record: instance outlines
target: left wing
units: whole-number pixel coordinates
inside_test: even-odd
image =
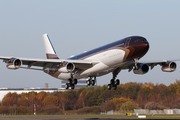
[[[134,73],[137,74],[144,74],[148,72],[149,70],[149,66],[152,70],[155,66],[159,65],[163,68],[160,69],[164,72],[172,72],[176,70],[177,66],[177,64],[173,61],[179,61],[180,59],[175,59],[177,60],[168,60],[152,61],[138,61],[136,65],[135,62],[129,62],[125,64],[124,65],[119,67],[121,69],[129,69],[129,72],[133,70]]]
[[[170,71],[163,71],[166,72],[172,72],[177,68],[177,64],[173,61],[179,61],[180,59],[175,59],[177,60],[166,60],[152,61],[140,61],[140,63],[145,64],[146,64],[151,67],[152,70],[155,66],[159,65],[163,67],[162,68],[163,70],[166,66],[167,68],[170,67],[168,68],[172,70]]]
[[[63,65],[65,66],[68,63],[70,63],[76,66],[76,68],[81,69],[86,69],[92,67],[93,65],[98,63],[98,61],[84,60],[73,60],[57,59],[36,59],[26,58],[6,57],[0,56],[0,59],[3,59],[3,62],[7,63],[7,68],[12,69],[24,68],[29,69],[33,69],[35,68],[30,68],[33,66],[38,67],[42,67],[42,69],[35,69],[36,70],[42,70],[48,68],[58,69],[59,68]],[[20,65],[27,65],[27,67],[23,67]]]

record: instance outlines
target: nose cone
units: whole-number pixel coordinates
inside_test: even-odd
[[[148,42],[144,42],[143,44],[142,42],[142,49],[146,51],[147,52],[149,48],[149,43]]]
[[[135,50],[133,54],[133,57],[141,58],[142,57],[148,52],[149,48],[149,44],[146,40],[146,42],[140,42],[135,45],[134,46],[134,50]]]
[[[148,52],[149,48],[149,43],[147,42],[143,42],[139,45],[138,50],[139,48],[138,52],[139,50],[139,56],[142,57]]]

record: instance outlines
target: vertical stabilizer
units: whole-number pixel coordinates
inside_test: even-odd
[[[43,39],[45,47],[46,55],[47,59],[59,59],[57,55],[56,54],[55,50],[47,34],[44,34],[43,37]]]

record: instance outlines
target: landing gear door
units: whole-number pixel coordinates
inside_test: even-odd
[[[129,45],[131,38],[128,38],[125,43],[125,48],[128,48],[129,46]]]

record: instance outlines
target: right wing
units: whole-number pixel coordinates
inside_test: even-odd
[[[8,57],[6,57],[0,56],[0,60],[1,58],[6,64],[7,62],[7,67],[11,69],[23,68],[30,69],[35,69],[30,67],[34,66],[37,67],[42,67],[42,69],[36,69],[38,70],[42,70],[48,68],[58,69],[59,68],[63,65],[68,64],[66,63],[71,63],[75,65],[77,67],[75,68],[82,69],[86,69],[92,67],[93,65],[98,63],[98,61],[86,60],[73,60],[57,59],[38,59],[24,58]],[[27,65],[27,67],[21,67],[21,65]]]

